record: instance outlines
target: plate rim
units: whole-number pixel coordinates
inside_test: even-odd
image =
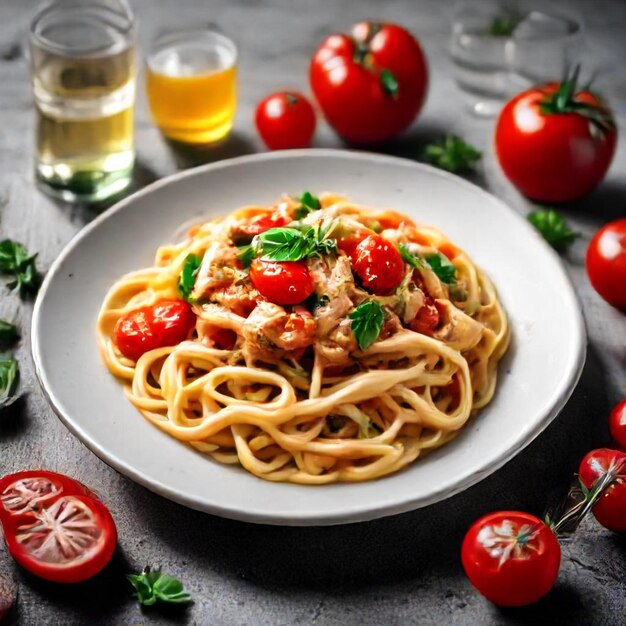
[[[51,264],[44,278],[34,305],[30,328],[31,354],[38,383],[52,410],[68,430],[87,448],[110,467],[156,494],[195,510],[235,520],[263,524],[293,526],[336,525],[367,521],[403,513],[425,507],[458,494],[492,474],[512,459],[542,433],[561,411],[577,385],[585,365],[588,339],[580,301],[571,279],[558,255],[517,211],[486,189],[450,173],[407,158],[359,150],[310,148],[249,154],[209,163],[177,172],[159,179],[115,203],[74,234]],[[260,513],[200,501],[174,491],[160,481],[152,479],[106,449],[92,438],[61,409],[62,402],[55,396],[42,364],[40,339],[38,329],[41,312],[48,290],[62,263],[88,234],[141,197],[182,179],[242,163],[311,156],[316,157],[340,157],[365,161],[394,163],[426,171],[485,196],[513,216],[527,231],[535,234],[552,256],[563,284],[570,296],[576,333],[572,339],[577,343],[575,355],[559,392],[551,401],[552,406],[533,427],[526,430],[515,442],[504,449],[486,466],[470,474],[453,486],[445,485],[433,492],[396,503],[350,509],[344,512],[290,513],[288,518],[283,514]]]

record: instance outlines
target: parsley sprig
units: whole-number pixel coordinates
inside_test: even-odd
[[[308,191],[306,191],[298,198],[300,205],[295,209],[294,214],[295,219],[299,220],[304,218],[311,212],[321,209],[321,204],[319,199]]]
[[[456,281],[456,268],[445,255],[439,252],[425,255],[422,258],[414,254],[404,245],[400,243],[398,250],[403,260],[415,269],[431,269],[444,284],[453,285]]]
[[[456,281],[456,268],[449,260],[446,256],[441,253],[437,253],[433,254],[424,255],[424,258],[432,270],[443,283],[452,284]]]
[[[182,297],[189,302],[195,283],[196,278],[203,259],[194,254],[189,254],[185,259],[181,273],[179,277],[177,288]]]
[[[337,245],[336,240],[329,237],[335,225],[334,221],[323,225],[317,225],[313,226],[305,224],[295,227],[272,228],[259,235],[255,236],[250,246],[241,247],[238,256],[244,267],[249,267],[253,259],[258,256],[264,260],[281,261],[299,261],[310,257],[337,253]]]
[[[525,18],[525,14],[512,8],[508,10],[504,10],[500,13],[494,16],[487,30],[487,34],[497,37],[510,37],[518,26]]]
[[[7,284],[10,290],[16,289],[22,299],[36,294],[41,283],[41,276],[36,267],[36,260],[37,254],[30,255],[23,245],[10,239],[6,239],[0,242],[0,274],[8,276],[12,278]]]
[[[157,601],[174,604],[184,604],[192,601],[190,594],[184,590],[183,584],[177,579],[171,576],[162,573],[161,570],[152,570],[148,565],[141,573],[127,575],[128,579],[135,589],[135,595],[140,604],[148,606],[155,604]]]
[[[0,319],[0,349],[5,349],[9,348],[20,338],[20,334],[17,326],[2,319]]]
[[[477,162],[481,159],[482,153],[475,147],[463,141],[460,137],[453,135],[449,135],[444,138],[431,144],[427,145],[424,151],[424,157],[426,161],[440,168],[453,173],[466,173],[474,170]]]
[[[352,330],[360,350],[365,350],[371,346],[379,336],[384,320],[384,308],[375,300],[368,300],[358,305],[348,316],[351,320]]]
[[[16,391],[19,383],[19,370],[17,362],[13,359],[8,357],[0,357],[0,409],[5,408],[17,399]]]
[[[581,234],[572,230],[563,216],[556,211],[551,209],[541,209],[531,212],[527,217],[528,221],[535,227],[547,242],[550,245],[557,251],[563,251],[571,245]]]

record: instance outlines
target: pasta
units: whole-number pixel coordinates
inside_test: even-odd
[[[507,350],[510,328],[491,281],[464,253],[433,227],[414,224],[407,216],[360,205],[336,194],[323,194],[319,199],[307,193],[300,198],[284,196],[273,206],[247,206],[225,217],[191,227],[182,242],[160,247],[153,266],[121,277],[106,294],[97,323],[99,349],[109,371],[123,381],[128,400],[156,427],[221,463],[237,464],[265,480],[310,484],[371,480],[398,471],[422,455],[449,442],[474,413],[489,403],[495,391],[498,362]],[[130,358],[120,337],[135,312],[184,296],[195,317],[181,341],[155,346],[152,334],[137,358]],[[293,303],[296,282],[271,282],[275,268],[297,271],[309,281],[303,302]],[[289,303],[272,301],[264,294],[276,292]],[[137,324],[125,338],[136,340]],[[397,281],[390,290],[384,282]]]

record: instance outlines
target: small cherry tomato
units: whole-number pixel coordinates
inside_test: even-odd
[[[367,235],[354,249],[350,256],[353,269],[356,273],[365,289],[377,295],[383,295],[397,288],[401,282],[404,275],[404,263],[397,249],[389,242],[377,235]]]
[[[57,473],[40,470],[32,470],[5,476],[0,479],[0,518],[8,550],[17,563],[33,574],[47,580],[63,583],[81,582],[99,573],[111,559],[117,543],[117,534],[114,522],[109,512],[90,490],[77,481]]]
[[[589,245],[586,256],[586,268],[591,284],[600,296],[610,304],[619,309],[626,310],[626,218],[621,218],[605,225],[596,232]]]
[[[324,40],[312,58],[310,68],[310,81],[313,92],[328,122],[340,136],[349,141],[362,144],[384,141],[406,129],[418,115],[426,96],[428,80],[428,72],[425,57],[417,40],[406,30],[398,25],[361,22],[354,26],[350,34],[332,34]]]
[[[161,300],[153,305],[141,307],[130,311],[118,319],[114,331],[114,343],[124,356],[136,362],[144,353],[162,347],[175,345],[187,339],[195,326],[196,318],[189,304],[182,300]]]
[[[274,150],[309,147],[315,130],[316,122],[315,112],[311,104],[302,94],[294,92],[279,92],[269,96],[259,103],[256,110],[255,121],[258,132],[268,148]]]
[[[623,400],[615,406],[610,413],[609,420],[610,431],[613,438],[622,450],[626,450],[626,400]]]
[[[250,268],[250,277],[256,289],[271,302],[282,305],[298,304],[307,299],[314,291],[314,281],[305,264],[300,262],[283,262],[267,261],[260,259],[255,259]]]
[[[496,127],[495,146],[498,159],[505,174],[522,193],[535,200],[546,202],[564,202],[579,198],[589,193],[604,177],[611,163],[615,150],[617,133],[613,116],[601,99],[590,91],[576,89],[576,79],[568,80],[571,96],[563,98],[565,84],[551,83],[522,92],[507,103],[500,114]]]
[[[259,212],[253,216],[235,225],[231,233],[231,237],[234,243],[238,245],[249,243],[253,237],[262,233],[272,228],[278,228],[286,225],[292,220],[283,212],[269,210]]]
[[[587,488],[591,488],[594,482],[602,477],[610,470],[615,473],[615,481],[604,493],[599,499],[592,510],[597,521],[606,528],[615,532],[626,532],[626,455],[620,451],[604,448],[591,451],[583,459],[579,468],[580,479]]]
[[[462,564],[471,584],[487,599],[500,606],[523,606],[535,602],[548,593],[557,578],[561,557],[560,545],[555,535],[545,523],[533,515],[515,511],[501,511],[486,515],[475,522],[465,536],[462,547]]]
[[[409,327],[414,331],[425,335],[432,336],[440,322],[440,313],[433,298],[429,296],[425,296],[424,303],[417,313],[414,319],[409,323]]]

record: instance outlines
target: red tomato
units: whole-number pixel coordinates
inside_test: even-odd
[[[344,139],[356,143],[373,143],[383,141],[405,130],[413,121],[421,109],[427,91],[428,73],[425,58],[418,42],[409,32],[397,25],[362,22],[354,26],[350,35],[336,34],[329,36],[321,45],[311,60],[310,81],[313,92],[328,122]]]
[[[315,130],[316,120],[314,109],[307,99],[299,93],[293,92],[279,92],[269,96],[259,103],[256,110],[255,121],[258,132],[268,148],[274,150],[309,147]]]
[[[423,306],[418,311],[415,318],[410,322],[409,327],[414,331],[425,335],[432,336],[435,330],[438,326],[440,322],[440,313],[433,298],[426,295]]]
[[[589,245],[586,257],[586,269],[591,283],[595,290],[610,304],[620,309],[626,310],[626,217],[607,224],[596,232]]]
[[[288,216],[281,212],[276,212],[269,210],[268,211],[259,213],[248,220],[236,225],[231,233],[231,237],[235,243],[245,242],[249,243],[252,238],[272,228],[277,228],[287,225],[291,220]]]
[[[610,431],[613,438],[618,444],[622,450],[626,450],[626,398],[616,405],[612,410],[609,417],[609,421]]]
[[[255,259],[250,268],[250,277],[256,289],[271,302],[281,305],[297,304],[307,299],[314,292],[314,281],[305,264],[298,262],[278,262]]]
[[[561,105],[541,104],[549,100],[553,102],[559,86],[556,82],[522,92],[507,103],[501,113],[496,127],[495,146],[499,161],[505,174],[522,193],[535,200],[547,202],[562,202],[577,199],[589,193],[604,177],[612,160],[616,144],[616,129],[611,113],[597,96],[588,91],[576,91],[574,80],[572,98]],[[606,125],[602,128],[590,119],[591,115],[600,117]],[[582,102],[590,107],[588,111],[574,111]],[[554,112],[546,112],[545,106],[552,107]]]
[[[353,269],[358,276],[364,288],[379,296],[396,289],[401,282],[404,275],[404,263],[397,249],[390,243],[383,238],[375,234],[366,236],[354,249],[350,256]]]
[[[4,476],[0,481],[0,519],[8,549],[14,559],[32,574],[51,581],[65,583],[81,582],[99,573],[111,559],[117,543],[117,534],[114,522],[106,507],[85,487],[79,482],[57,473],[40,470],[32,470]]]
[[[594,482],[606,474],[610,470],[615,473],[615,481],[598,500],[592,511],[597,521],[606,528],[615,532],[626,532],[626,454],[619,451],[604,448],[591,451],[583,459],[579,468],[580,479],[587,488],[591,488]]]
[[[114,331],[114,343],[124,356],[132,360],[136,361],[146,352],[162,347],[175,345],[187,339],[195,326],[196,318],[189,304],[182,300],[162,300],[150,306],[141,307],[130,311],[118,319]]]
[[[557,538],[544,522],[530,514],[514,511],[502,511],[489,514],[476,521],[465,536],[462,547],[462,564],[471,583],[487,599],[500,606],[523,606],[535,602],[548,593],[557,578],[561,556],[561,550]]]

